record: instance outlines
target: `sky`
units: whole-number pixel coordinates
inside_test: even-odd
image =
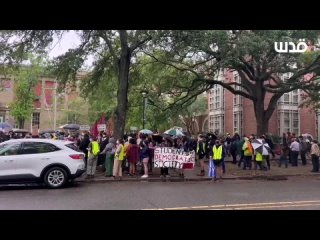
[[[57,38],[56,37],[48,53],[49,54],[49,58],[53,58],[58,56],[68,51],[68,49],[77,47],[80,43],[80,39],[76,32],[75,31],[72,31],[64,33],[60,41],[59,42]],[[85,63],[85,65],[91,66],[93,61],[93,57],[91,56],[89,56],[89,57]]]

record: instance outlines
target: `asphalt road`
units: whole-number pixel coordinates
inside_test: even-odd
[[[52,190],[37,186],[0,186],[0,209],[39,210],[68,210],[129,209],[163,209],[167,210],[186,209],[219,210],[223,209],[227,210],[274,209],[320,209],[320,179],[299,177],[301,178],[291,178],[285,181],[230,180],[215,183],[211,182],[120,182],[94,183],[77,183],[69,187],[62,189]]]

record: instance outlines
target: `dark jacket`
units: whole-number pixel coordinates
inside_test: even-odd
[[[140,152],[140,156],[141,160],[145,158],[149,158],[150,156],[149,152],[149,148],[147,146],[143,146]]]
[[[79,148],[79,149],[83,151],[83,152],[87,154],[88,152],[87,148],[89,147],[90,141],[88,134],[87,136],[86,134],[80,143]]]

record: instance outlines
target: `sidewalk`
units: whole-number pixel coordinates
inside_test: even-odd
[[[226,158],[226,174],[224,174],[223,179],[228,180],[242,179],[243,180],[287,180],[287,177],[297,176],[306,177],[320,177],[320,173],[315,173],[311,172],[312,168],[312,165],[309,159],[306,166],[302,166],[300,159],[298,162],[298,167],[293,167],[289,164],[287,169],[283,164],[282,167],[278,167],[278,160],[276,155],[276,160],[271,160],[271,170],[267,171],[255,170],[243,170],[236,165],[231,163],[232,162],[231,158]],[[197,176],[200,172],[200,168],[197,162],[195,168],[192,170],[185,170],[184,173],[185,177],[183,178],[179,177],[179,169],[169,169],[169,173],[170,177],[162,179],[160,176],[160,168],[153,168],[153,172],[149,173],[149,177],[146,179],[141,179],[141,176],[137,176],[133,177],[123,173],[122,181],[130,181],[153,182],[157,182],[161,181],[166,182],[173,182],[196,181],[208,181],[213,179],[208,177],[208,165],[206,169],[205,176]],[[96,174],[94,179],[85,179],[85,175],[75,181],[82,182],[117,182],[120,180],[115,180],[111,177],[105,177],[103,172],[98,170]]]

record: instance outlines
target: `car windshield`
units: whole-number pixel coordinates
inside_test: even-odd
[[[0,145],[0,152],[1,152],[9,146],[9,144],[4,144]]]
[[[8,143],[6,144],[4,144],[0,145],[0,155],[4,155],[2,154],[8,150],[8,149],[13,148],[18,144],[14,143],[9,143],[11,144]]]
[[[71,143],[71,144],[64,145],[67,147],[73,150],[78,152],[82,152],[75,144]]]

